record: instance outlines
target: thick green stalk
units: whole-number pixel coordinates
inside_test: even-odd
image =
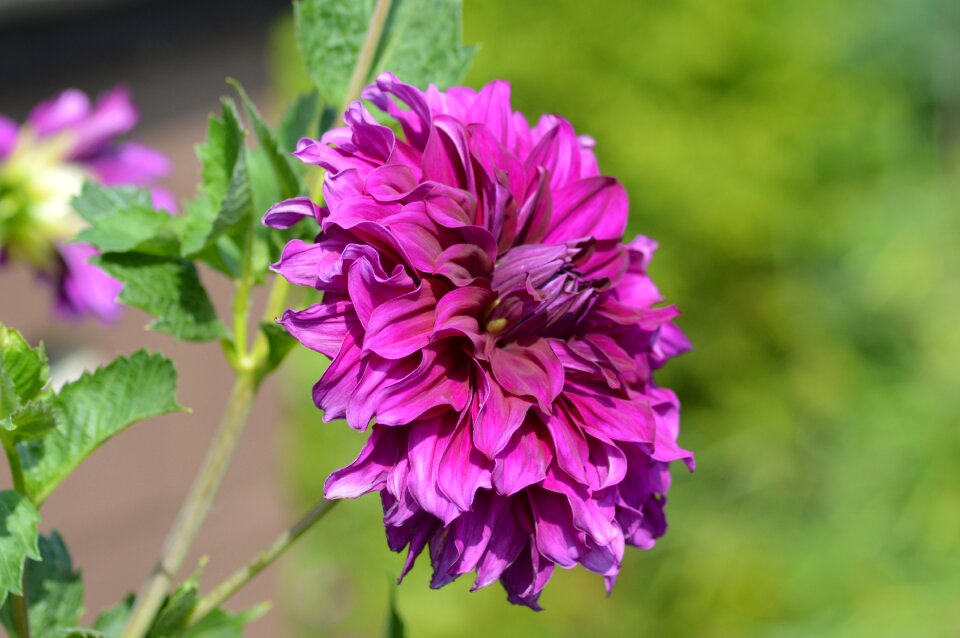
[[[336,500],[322,500],[296,523],[283,533],[269,546],[260,552],[250,561],[218,585],[200,600],[191,615],[189,625],[193,625],[215,610],[282,555],[307,531],[340,502]]]
[[[136,604],[122,636],[126,638],[141,638],[149,629],[188,553],[209,511],[243,431],[257,390],[257,385],[254,375],[252,371],[239,374],[237,378],[218,431],[209,450],[201,470],[197,477],[172,529],[151,575],[138,594]]]
[[[25,591],[23,595],[10,594],[10,603],[12,608],[14,624],[19,638],[30,638],[31,634],[28,611],[28,604]],[[3,440],[3,446],[6,452],[14,490],[23,495],[27,494],[20,456],[13,441]],[[29,565],[25,565],[23,581],[26,582],[26,571]]]
[[[380,41],[391,4],[391,0],[378,0],[371,17],[366,36],[357,59],[340,112],[345,112],[351,103],[359,97],[361,91],[369,76],[373,62],[373,58]]]

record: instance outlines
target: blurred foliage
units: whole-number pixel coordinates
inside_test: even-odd
[[[668,512],[672,528],[653,551],[630,550],[614,595],[606,601],[600,578],[581,570],[557,573],[542,599],[544,614],[509,606],[497,585],[471,595],[467,579],[439,591],[429,590],[426,555],[398,591],[398,606],[411,636],[872,636],[953,636],[960,624],[960,287],[960,208],[957,204],[957,143],[960,132],[960,6],[954,0],[620,0],[607,2],[471,0],[465,6],[465,40],[482,45],[468,83],[477,86],[498,76],[513,81],[514,105],[532,117],[545,110],[560,112],[597,140],[601,168],[625,182],[631,197],[632,231],[651,235],[662,243],[652,271],[670,301],[678,305],[696,350],[663,370],[662,383],[677,389],[685,405],[681,443],[697,452],[698,471],[692,475],[677,467]],[[389,593],[384,576],[397,573],[403,559],[387,551],[375,496],[345,506],[306,541],[284,572],[285,611],[299,635],[380,636]],[[319,498],[326,473],[354,458],[363,438],[341,424],[322,424],[308,397],[321,358],[301,353],[285,385],[294,411],[284,432],[287,474],[302,506]],[[300,83],[287,24],[275,32],[282,91],[292,92]]]

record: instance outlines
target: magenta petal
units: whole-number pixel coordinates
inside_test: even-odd
[[[324,485],[324,496],[328,499],[355,498],[369,492],[382,489],[390,469],[394,466],[401,451],[398,444],[396,430],[392,428],[375,427],[372,430],[371,434],[356,460],[351,465],[333,472],[327,479]]]
[[[478,339],[481,331],[478,319],[483,316],[485,309],[494,301],[494,293],[481,287],[467,286],[458,288],[443,296],[437,303],[433,338],[457,335],[461,335],[473,339]]]
[[[570,414],[566,407],[562,406],[546,419],[546,427],[552,438],[558,464],[566,473],[582,483],[587,483],[588,479],[586,467],[589,461],[590,450],[582,431]]]
[[[572,568],[577,564],[580,554],[580,545],[572,519],[569,502],[564,496],[538,488],[528,490],[536,527],[536,547],[542,555],[564,568]]]
[[[480,377],[480,411],[474,423],[474,443],[488,458],[492,458],[504,448],[523,421],[531,405],[530,401],[506,394],[498,383],[483,372]]]
[[[19,133],[19,128],[16,122],[0,114],[0,160],[5,158],[12,152],[16,145]]]
[[[422,349],[422,361],[416,369],[403,378],[381,388],[373,397],[376,407],[376,418],[380,424],[401,425],[447,407],[459,412],[470,402],[469,359],[455,348],[447,348],[442,344],[432,344]]]
[[[564,378],[563,368],[546,339],[541,339],[529,345],[510,344],[504,347],[494,348],[490,354],[490,361],[493,374],[504,389],[516,395],[532,397],[544,412],[550,412],[553,401],[563,388]]]
[[[344,342],[348,332],[359,327],[353,304],[347,301],[315,304],[301,311],[287,310],[278,321],[290,334],[304,345],[331,358],[335,357]]]
[[[172,169],[172,163],[166,156],[156,150],[138,143],[130,142],[119,146],[88,160],[85,162],[98,177],[103,184],[111,186],[124,184],[145,187],[168,175]]]
[[[415,427],[411,427],[407,455],[409,469],[407,477],[407,488],[422,508],[448,524],[457,517],[460,512],[456,505],[439,491],[437,478],[441,459],[453,433],[456,421],[448,416],[429,418],[418,422]]]
[[[541,436],[529,418],[514,435],[507,446],[495,457],[495,466],[492,477],[494,486],[499,494],[510,496],[529,486],[541,482],[546,476],[546,471],[553,457],[548,443]]]
[[[527,551],[522,551],[517,559],[502,575],[501,582],[508,594],[508,599],[511,603],[528,606],[535,611],[543,611],[538,602],[540,593],[552,576],[554,563],[540,554],[535,546],[531,545]]]
[[[282,201],[272,206],[265,214],[262,220],[263,224],[272,228],[283,229],[289,228],[305,218],[312,217],[320,221],[320,208],[309,197],[297,197]]]
[[[508,566],[515,561],[517,557],[528,541],[529,535],[518,526],[515,516],[511,510],[512,501],[499,496],[492,496],[491,512],[497,515],[492,520],[492,534],[484,553],[477,566],[477,576],[471,592],[494,583]]]
[[[348,272],[348,292],[354,303],[358,317],[363,325],[367,328],[371,316],[375,309],[396,298],[414,290],[414,283],[402,267],[398,266],[390,277],[382,277],[366,257],[362,257],[353,263]]]
[[[603,508],[586,487],[562,472],[551,471],[543,483],[543,488],[565,496],[570,507],[574,527],[578,530],[587,534],[588,538],[598,545],[607,545],[622,535],[619,528],[614,521],[615,513],[613,508]]]
[[[89,99],[83,92],[76,89],[67,89],[53,98],[38,105],[28,116],[27,123],[40,137],[46,136],[78,123],[88,116],[91,106]]]
[[[313,388],[313,399],[318,408],[324,411],[323,420],[327,422],[336,419],[345,417],[348,403],[360,380],[361,366],[361,350],[351,332],[347,331],[341,348],[323,375]]]
[[[543,241],[550,243],[557,243],[577,238],[590,237],[600,240],[621,238],[626,227],[628,212],[628,202],[626,192],[620,183],[611,178],[597,177],[577,181],[561,190],[554,192],[552,216],[549,229]]]
[[[459,424],[441,460],[438,470],[438,485],[443,494],[463,511],[470,509],[477,489],[491,487],[490,462],[473,445],[471,431],[471,418],[463,418]]]
[[[409,355],[427,345],[435,322],[436,297],[433,288],[424,282],[417,289],[393,299],[375,308],[368,319],[367,331],[364,340],[364,349],[376,353],[385,358],[396,359]]]
[[[64,268],[59,285],[56,311],[67,317],[76,317],[88,314],[98,317],[101,321],[110,322],[118,320],[122,314],[122,307],[118,300],[122,287],[121,283],[93,264],[89,263],[90,259],[100,253],[92,246],[81,243],[62,244],[58,247]]]

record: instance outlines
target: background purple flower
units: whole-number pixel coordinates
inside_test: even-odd
[[[149,187],[169,173],[171,166],[167,158],[155,150],[135,142],[117,143],[116,138],[131,131],[139,117],[126,88],[118,87],[101,96],[94,105],[82,91],[70,89],[35,107],[22,127],[0,115],[0,248],[5,256],[26,261],[57,287],[57,312],[66,316],[92,315],[106,321],[118,319],[121,309],[116,299],[121,287],[118,282],[87,262],[97,251],[88,245],[68,243],[83,226],[83,221],[71,210],[70,199],[78,193],[84,179],[93,179],[108,186],[121,185]],[[175,200],[168,191],[152,186],[155,205],[174,212]]]
[[[356,462],[328,477],[326,497],[342,498],[380,491],[389,546],[396,551],[409,548],[403,575],[428,545],[434,572],[431,585],[437,588],[468,572],[476,571],[475,589],[500,580],[511,601],[538,609],[538,598],[556,565],[569,569],[579,564],[604,576],[608,590],[613,587],[626,544],[649,549],[666,528],[664,509],[671,461],[683,460],[692,468],[692,455],[678,446],[679,403],[673,393],[654,384],[653,371],[690,346],[673,322],[678,311],[666,306],[646,271],[657,244],[644,236],[623,244],[628,212],[626,192],[615,179],[600,176],[591,138],[577,136],[569,122],[555,115],[543,116],[534,127],[510,106],[510,85],[495,81],[478,92],[465,87],[421,92],[384,72],[363,96],[396,119],[405,134],[402,140],[355,102],[344,116],[348,126],[299,143],[297,158],[327,169],[323,208],[303,197],[279,203],[266,213],[265,224],[286,228],[305,217],[315,217],[322,230],[314,243],[291,240],[274,268],[291,282],[324,291],[323,301],[303,310],[288,310],[279,321],[303,344],[333,359],[312,393],[326,420],[342,418],[359,431],[375,425]]]

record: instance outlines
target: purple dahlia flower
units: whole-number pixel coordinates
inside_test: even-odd
[[[434,571],[431,586],[438,587],[474,570],[477,589],[500,579],[511,601],[538,609],[538,598],[554,568],[581,565],[604,576],[609,592],[619,571],[626,544],[649,549],[666,528],[664,509],[671,461],[682,460],[693,468],[693,455],[677,446],[679,402],[673,392],[655,385],[653,371],[690,346],[674,322],[677,310],[659,305],[661,297],[646,271],[657,243],[643,236],[623,244],[628,212],[627,195],[617,180],[599,175],[592,139],[576,135],[569,121],[547,114],[532,128],[522,114],[511,110],[509,84],[495,81],[478,92],[462,87],[422,92],[385,72],[362,95],[399,122],[403,138],[379,123],[356,101],[344,116],[348,126],[299,143],[297,158],[328,170],[323,186],[324,208],[303,197],[281,202],[266,213],[265,224],[283,228],[312,215],[322,230],[314,243],[291,240],[274,269],[292,283],[323,290],[323,301],[303,310],[288,310],[279,321],[300,343],[333,359],[312,393],[326,420],[344,418],[353,428],[372,431],[357,460],[327,478],[327,498],[350,498],[380,491],[389,546],[396,552],[409,547],[404,574],[428,544]]]
[[[117,143],[115,138],[130,131],[139,119],[127,89],[121,87],[104,94],[94,105],[82,91],[70,89],[37,106],[22,127],[0,115],[0,252],[3,256],[27,262],[45,278],[54,282],[57,289],[56,310],[66,316],[92,315],[106,321],[117,319],[122,309],[116,299],[122,284],[87,262],[97,251],[87,244],[68,243],[83,227],[83,221],[71,208],[70,199],[79,192],[84,179],[93,179],[105,185],[128,185],[147,187],[170,172],[170,161],[159,152],[135,142]],[[174,210],[175,201],[168,191],[153,187],[154,201],[158,207]]]

